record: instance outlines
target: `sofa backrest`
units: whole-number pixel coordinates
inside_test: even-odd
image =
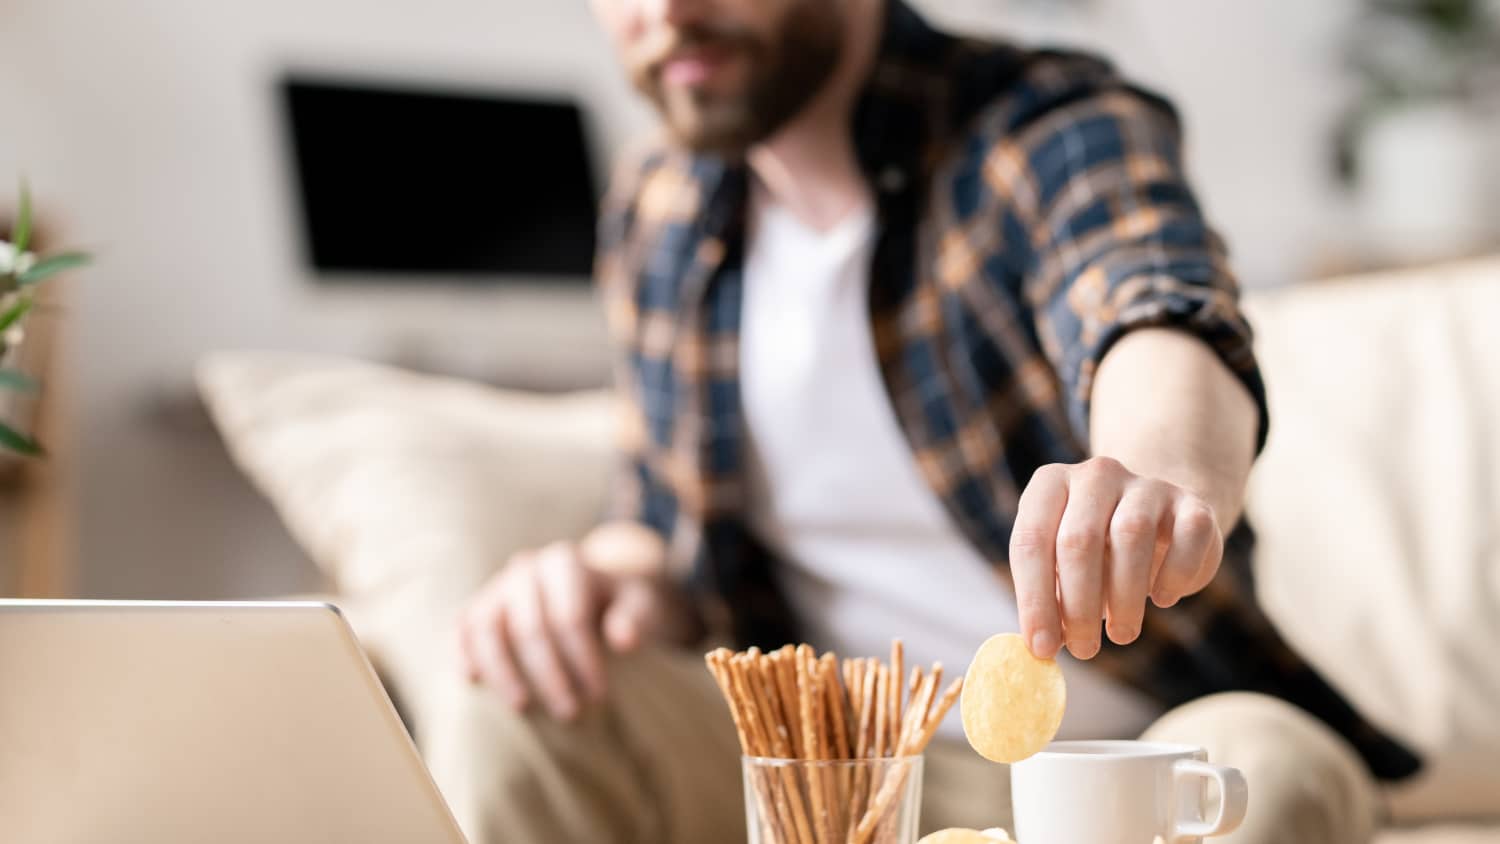
[[[1257,568],[1261,598],[1285,635],[1370,716],[1430,755],[1429,773],[1398,806],[1406,816],[1500,810],[1500,345],[1500,262],[1483,263],[1306,284],[1247,297],[1269,390],[1272,424],[1270,439],[1252,477],[1248,509],[1260,536]]]

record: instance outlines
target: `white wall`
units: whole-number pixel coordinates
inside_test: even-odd
[[[435,356],[464,365],[526,369],[558,349],[574,349],[580,371],[596,362],[596,325],[585,319],[538,320],[536,297],[461,298],[456,308],[429,296],[411,303],[415,317],[384,307],[375,312],[309,289],[295,260],[269,80],[284,63],[510,86],[579,89],[596,109],[607,144],[615,144],[644,125],[580,0],[388,0],[5,0],[0,18],[0,192],[13,172],[27,171],[41,200],[64,211],[69,235],[101,253],[99,265],[76,287],[72,326],[84,589],[91,594],[220,594],[288,588],[297,582],[274,526],[192,424],[162,424],[162,406],[183,396],[195,358],[211,348],[266,346],[377,354],[432,319],[454,326],[448,340],[423,335]],[[1342,92],[1332,51],[1340,22],[1354,0],[1101,0],[1101,21],[1081,26],[1081,36],[1120,55],[1126,65],[1180,97],[1191,126],[1193,162],[1212,210],[1225,226],[1250,284],[1293,279],[1322,242],[1341,237],[1348,211],[1328,182],[1326,133]],[[993,30],[1074,31],[1071,20],[1018,16],[1001,0],[931,0],[946,18]],[[544,306],[582,311],[586,304],[548,301]]]
[[[526,369],[549,351],[576,356],[574,370],[592,370],[600,348],[587,295],[465,295],[416,297],[401,310],[311,290],[297,265],[270,83],[283,65],[395,74],[480,84],[583,91],[610,142],[631,132],[632,106],[582,3],[541,3],[522,0],[426,0],[422,3],[357,0],[6,0],[0,17],[0,186],[24,168],[43,203],[67,210],[68,236],[99,252],[100,262],[76,288],[72,323],[83,590],[92,594],[220,594],[290,585],[286,544],[261,541],[275,527],[229,471],[192,419],[177,406],[186,394],[193,361],[206,350],[229,347],[285,347],[380,355],[397,346],[475,370]],[[536,320],[539,305],[575,316],[567,321]],[[452,327],[435,336],[432,319]]]

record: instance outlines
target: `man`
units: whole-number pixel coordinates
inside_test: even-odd
[[[1264,394],[1222,244],[1206,225],[1183,176],[1177,121],[1167,103],[1126,85],[1100,60],[955,39],[932,30],[901,3],[878,0],[595,0],[638,87],[657,105],[670,139],[620,171],[603,217],[599,278],[619,354],[627,459],[609,522],[585,539],[519,555],[473,599],[459,636],[470,677],[496,697],[467,712],[505,749],[499,781],[464,780],[477,748],[438,745],[431,760],[476,841],[721,841],[739,838],[742,806],[733,730],[698,656],[705,632],[764,647],[800,640],[847,655],[877,655],[898,635],[914,661],[942,660],[956,671],[989,632],[1019,630],[1039,657],[1061,657],[1071,690],[1065,737],[1152,737],[1206,745],[1213,759],[1245,769],[1254,797],[1239,842],[1365,842],[1379,819],[1375,780],[1412,774],[1418,760],[1370,726],[1288,648],[1254,604],[1241,508],[1246,477],[1267,428]],[[1005,769],[978,760],[949,723],[928,752],[924,827],[1009,823]]]

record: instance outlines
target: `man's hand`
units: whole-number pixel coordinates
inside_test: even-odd
[[[601,700],[605,693],[605,648],[620,654],[652,641],[687,641],[693,629],[693,617],[684,597],[661,577],[649,574],[605,571],[585,560],[580,544],[556,543],[538,551],[518,553],[478,592],[460,619],[459,636],[463,665],[471,680],[491,687],[519,711],[538,698],[553,717],[568,721],[578,715],[584,703]]]
[[[1101,621],[1106,624],[1110,641],[1124,645],[1140,636],[1147,598],[1164,608],[1204,588],[1217,573],[1223,554],[1223,536],[1215,511],[1204,498],[1180,486],[1135,475],[1114,459],[1097,457],[1076,465],[1049,465],[1038,470],[1022,494],[1009,550],[1022,633],[1036,657],[1053,658],[1064,642],[1075,657],[1089,660],[1101,649]]]

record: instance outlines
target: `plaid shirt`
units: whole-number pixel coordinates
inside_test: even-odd
[[[1264,391],[1223,244],[1206,224],[1183,175],[1178,122],[1168,103],[1126,85],[1107,64],[1093,58],[957,39],[932,30],[906,6],[891,1],[879,57],[855,112],[854,135],[861,165],[875,191],[880,224],[871,271],[870,310],[876,355],[890,399],[923,475],[965,535],[1008,583],[1008,541],[1021,490],[1038,466],[1086,460],[1089,398],[1094,369],[1112,344],[1133,328],[1169,325],[1203,339],[1244,383],[1266,414]],[[773,555],[745,528],[745,429],[740,405],[738,343],[748,172],[743,163],[665,148],[620,169],[603,213],[598,274],[612,334],[618,344],[626,459],[609,515],[643,523],[666,538],[676,569],[739,643],[772,646],[797,639],[797,626],[775,585]],[[1149,606],[1140,640],[1125,648],[1106,643],[1093,664],[1169,707],[1215,692],[1250,689],[1290,700],[1346,735],[1378,777],[1395,779],[1415,772],[1419,760],[1370,726],[1288,647],[1253,600],[1248,527],[1232,532],[1221,573],[1207,589],[1166,610]]]

